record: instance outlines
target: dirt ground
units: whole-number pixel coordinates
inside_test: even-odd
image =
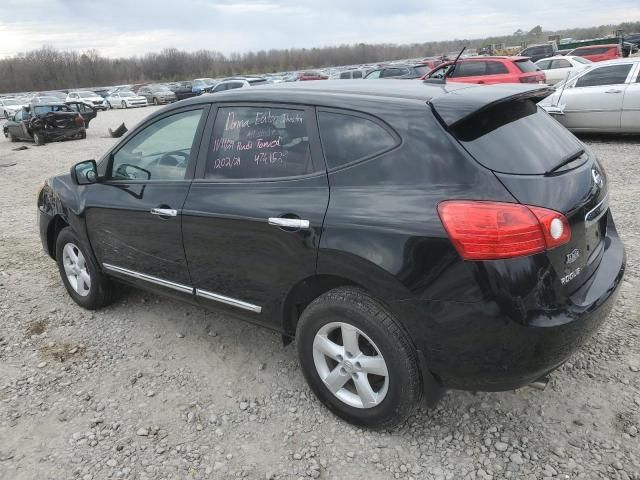
[[[154,108],[101,112],[89,129],[87,139],[36,147],[31,143],[14,144],[0,137],[0,436],[0,479],[203,479],[210,478],[287,479],[310,478],[341,479],[376,479],[595,478],[640,480],[640,354],[639,350],[640,224],[640,138],[590,137],[584,139],[598,154],[608,174],[612,211],[627,249],[628,268],[621,295],[606,325],[571,361],[554,373],[545,392],[529,388],[503,393],[449,392],[435,410],[420,409],[408,425],[390,432],[373,432],[357,429],[333,417],[310,393],[298,368],[294,347],[283,347],[279,335],[226,316],[135,290],[126,291],[115,305],[93,314],[76,306],[65,292],[55,264],[42,251],[36,225],[36,192],[44,178],[67,171],[77,161],[99,157],[113,142],[105,130],[124,121],[131,127]],[[18,145],[26,145],[28,150],[12,151]]]

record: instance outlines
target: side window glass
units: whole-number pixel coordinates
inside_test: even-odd
[[[508,72],[507,68],[502,63],[493,61],[491,62],[487,62],[486,67],[486,74],[488,75],[503,74],[507,74]]]
[[[80,107],[81,108],[77,103],[73,103],[69,105],[70,108],[75,111],[80,111]]]
[[[180,180],[184,178],[187,166],[191,156],[191,149],[203,110],[199,109],[175,114],[164,118],[146,127],[127,142],[113,157],[111,178],[115,179],[156,180]]]
[[[254,179],[277,178],[304,175],[314,172],[311,156],[307,123],[304,110],[263,107],[230,107],[218,109],[207,159],[205,174],[206,179]]]
[[[340,75],[340,79],[349,79],[350,77],[350,73],[348,72],[342,72]]]
[[[320,111],[318,116],[321,139],[326,160],[329,168],[333,168],[361,159],[373,156],[390,149],[398,143],[393,135],[380,125],[372,120],[354,115]]]
[[[352,78],[362,78],[362,71],[353,71],[352,76]]]
[[[552,68],[554,69],[567,68],[571,68],[571,65],[569,61],[564,59],[556,59],[558,60],[553,60],[552,64]]]
[[[380,70],[376,70],[371,72],[365,77],[368,79],[376,79],[380,78],[380,74],[381,72]]]
[[[538,67],[542,70],[547,70],[551,67],[550,66],[551,61],[547,60],[543,61],[541,61],[537,63]]]
[[[605,85],[624,84],[632,65],[630,64],[624,64],[622,65],[613,65],[597,68],[588,72],[577,80],[576,87],[598,86]]]

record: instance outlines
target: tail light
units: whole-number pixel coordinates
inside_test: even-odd
[[[571,235],[570,227],[566,218],[561,213],[543,208],[510,203],[479,201],[443,201],[438,206],[439,216],[448,235],[461,257],[466,260],[485,260],[510,258],[530,255],[543,252],[569,242]]]

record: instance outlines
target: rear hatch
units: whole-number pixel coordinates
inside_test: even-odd
[[[482,102],[482,90],[494,87],[477,87],[472,90],[459,90],[434,99],[430,103],[436,114],[465,149],[481,164],[492,171],[518,202],[527,205],[544,207],[564,214],[571,228],[571,238],[568,243],[547,251],[546,254],[557,276],[558,287],[570,294],[583,284],[597,268],[604,252],[604,239],[606,235],[608,203],[606,178],[593,153],[572,134],[535,104],[550,92],[544,89],[503,91],[502,96],[497,90],[483,95],[491,100]],[[467,98],[466,102],[454,97],[447,99],[451,95]],[[458,111],[453,107],[456,102],[463,107]]]

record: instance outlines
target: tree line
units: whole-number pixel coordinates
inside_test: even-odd
[[[549,35],[582,39],[606,36],[616,30],[621,29],[628,33],[640,31],[640,22],[627,22],[617,25],[604,25],[596,27],[569,29],[558,31],[544,31],[539,25],[527,32],[519,30],[511,35],[468,40],[461,39],[400,45],[392,44],[359,44],[309,48],[275,49],[253,52],[224,54],[216,51],[202,50],[191,52],[168,48],[155,53],[125,58],[113,58],[102,56],[96,49],[83,52],[63,51],[48,46],[0,60],[0,93],[82,88],[155,81],[171,81],[207,77],[216,78],[235,75],[279,72],[333,66],[372,63],[390,60],[436,56],[460,50],[464,46],[478,49],[492,44],[521,45],[546,41]]]

